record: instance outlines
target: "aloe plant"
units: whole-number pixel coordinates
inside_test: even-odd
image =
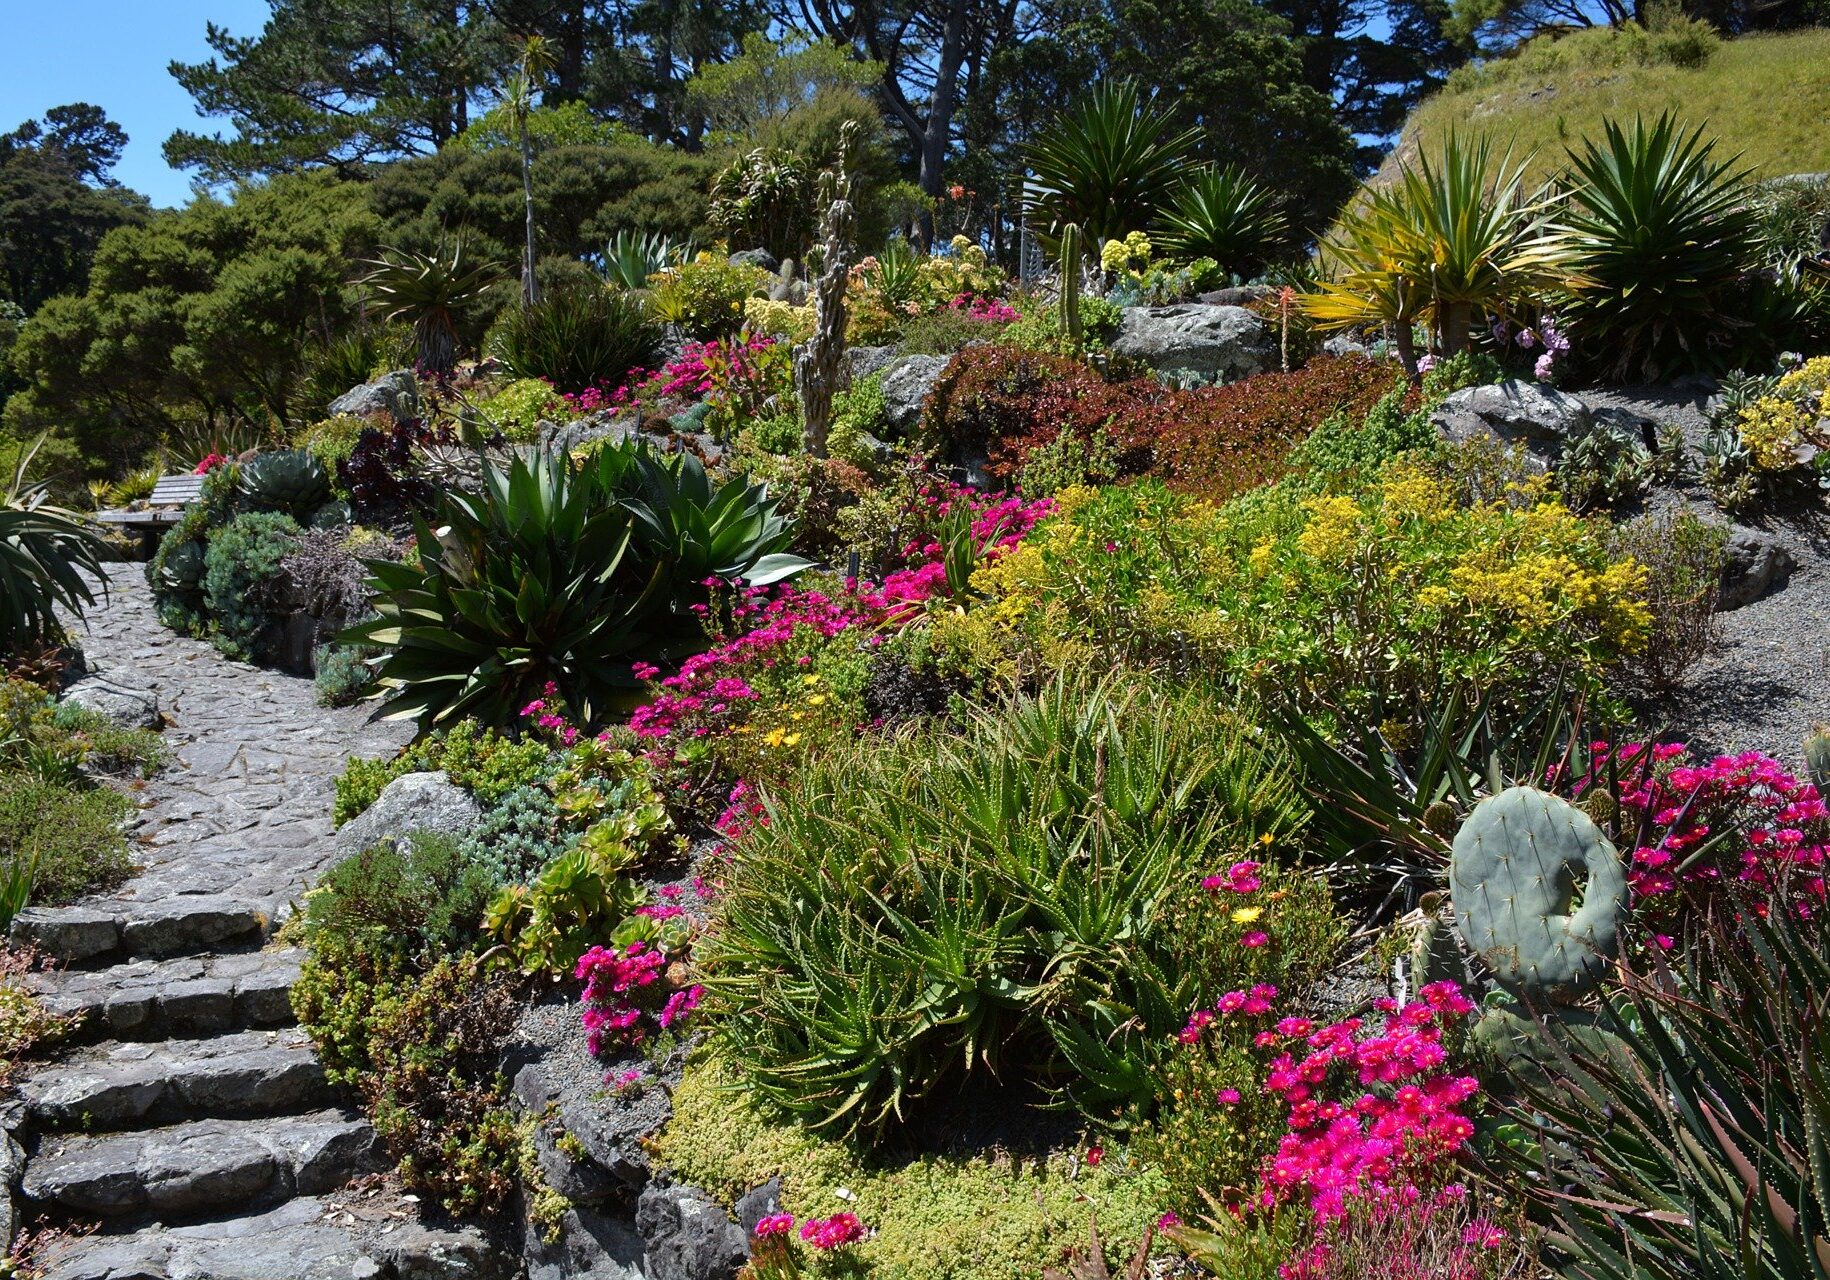
[[[410,322],[416,335],[418,368],[437,376],[449,375],[455,364],[457,347],[457,311],[502,278],[495,266],[468,258],[461,240],[449,252],[432,255],[403,250],[384,250],[379,258],[368,261],[369,271],[360,282],[373,291],[387,319]]]

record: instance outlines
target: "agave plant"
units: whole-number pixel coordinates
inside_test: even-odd
[[[1172,196],[1197,135],[1193,130],[1176,130],[1169,114],[1157,108],[1131,81],[1100,83],[1085,102],[1054,120],[1024,151],[1029,175],[1025,200],[1031,216],[1050,229],[1074,223],[1095,244],[1148,227]]]
[[[1500,1176],[1527,1195],[1559,1260],[1559,1274],[1585,1280],[1795,1280],[1830,1276],[1830,961],[1830,918],[1738,888],[1723,912],[1696,918],[1688,935],[1652,973],[1627,973],[1621,992],[1602,1011],[1607,1047],[1592,1052],[1545,1036],[1553,1063],[1547,1080],[1524,1078],[1510,1119],[1532,1142],[1499,1146]]]
[[[1563,242],[1551,234],[1549,193],[1524,191],[1525,162],[1513,162],[1508,152],[1495,161],[1488,141],[1468,143],[1452,132],[1435,158],[1425,154],[1403,168],[1393,184],[1367,191],[1343,216],[1321,251],[1330,273],[1304,300],[1304,307],[1323,329],[1388,324],[1398,327],[1402,355],[1411,322],[1429,323],[1438,355],[1450,358],[1466,350],[1477,320],[1507,318],[1520,303],[1535,297],[1556,279],[1564,256]]]
[[[580,392],[592,387],[620,385],[630,370],[651,363],[662,335],[641,295],[592,286],[554,289],[533,305],[506,310],[490,336],[491,352],[515,379],[541,378],[563,392]]]
[[[904,240],[892,240],[876,255],[874,264],[866,269],[864,276],[891,309],[899,309],[917,297],[921,283],[920,267],[923,259]]]
[[[21,452],[6,490],[0,496],[0,655],[11,655],[54,638],[61,630],[54,611],[59,606],[76,614],[95,602],[93,587],[83,574],[103,579],[102,556],[106,543],[81,515],[49,503],[46,485],[26,483],[26,471],[43,443],[43,436]]]
[[[462,241],[458,241],[448,257],[401,250],[384,250],[380,258],[368,261],[372,269],[360,282],[373,290],[387,319],[409,322],[415,333],[418,367],[435,376],[447,376],[455,365],[457,345],[456,311],[501,278],[495,266],[467,259]]]
[[[1611,120],[1604,122],[1603,137],[1570,152],[1574,183],[1568,215],[1559,237],[1574,270],[1568,316],[1580,344],[1611,377],[1652,380],[1721,361],[1742,322],[1735,319],[1735,293],[1761,252],[1747,172],[1732,159],[1720,159],[1701,127],[1685,132],[1668,112],[1649,125],[1637,116],[1630,130]]]
[[[536,450],[519,452],[503,467],[486,462],[476,491],[452,489],[442,493],[431,524],[417,522],[418,564],[367,561],[375,619],[344,632],[339,643],[368,645],[380,651],[375,673],[387,718],[416,717],[425,730],[468,716],[499,725],[519,724],[521,708],[552,684],[557,698],[580,724],[596,723],[638,685],[630,664],[676,658],[697,644],[696,625],[680,598],[701,592],[700,580],[712,574],[757,582],[778,581],[806,567],[806,562],[773,554],[791,533],[762,488],[739,482],[715,491],[696,462],[658,462],[633,444],[602,449],[584,460]]]
[[[317,458],[304,449],[263,452],[240,467],[236,479],[237,496],[245,509],[253,511],[282,512],[301,522],[307,521],[316,510],[332,500],[334,495],[329,475]]]
[[[1186,178],[1160,220],[1156,241],[1183,258],[1211,257],[1223,270],[1242,277],[1257,273],[1287,240],[1291,229],[1275,194],[1233,166],[1205,166]]]
[[[631,291],[645,288],[650,276],[692,256],[692,241],[676,242],[664,234],[653,232],[639,233],[626,229],[618,232],[607,244],[604,253],[604,275],[606,282],[613,287]]]

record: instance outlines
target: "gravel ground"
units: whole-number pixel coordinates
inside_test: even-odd
[[[1818,501],[1795,509],[1757,513],[1739,522],[1771,534],[1790,551],[1798,564],[1783,586],[1751,604],[1717,615],[1718,638],[1714,649],[1688,672],[1667,705],[1646,708],[1650,724],[1668,726],[1668,735],[1690,742],[1700,756],[1751,749],[1766,752],[1795,768],[1802,767],[1802,738],[1814,720],[1830,720],[1830,512]],[[1695,478],[1701,467],[1700,444],[1707,426],[1704,389],[1679,386],[1586,390],[1575,393],[1592,407],[1613,406],[1642,414],[1659,423],[1680,425],[1692,456],[1691,477],[1676,489],[1651,494],[1644,506],[1653,511],[1689,509],[1710,520],[1725,521]]]

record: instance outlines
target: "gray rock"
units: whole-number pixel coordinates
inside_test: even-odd
[[[110,1043],[74,1051],[57,1062],[31,1070],[17,1087],[35,1123],[42,1128],[120,1127],[193,1118],[231,1118],[289,1112],[328,1105],[333,1093],[307,1035],[296,1028],[277,1033],[244,1032],[198,1040],[175,1040],[152,1043]]]
[[[880,372],[897,358],[897,349],[893,346],[856,346],[844,350],[842,367],[847,385],[854,386],[876,373]]]
[[[106,717],[117,725],[128,728],[158,728],[162,722],[157,696],[151,692],[116,683],[96,674],[70,685],[61,697],[62,701]]]
[[[693,1187],[650,1185],[637,1201],[636,1228],[644,1245],[644,1274],[648,1280],[732,1280],[749,1257],[746,1234],[703,1192]]]
[[[391,782],[368,809],[344,825],[337,833],[335,844],[338,855],[347,857],[389,838],[402,838],[414,830],[461,837],[472,832],[483,817],[482,809],[468,792],[451,782],[443,771],[408,773]]]
[[[1261,318],[1242,307],[1192,303],[1157,307],[1124,308],[1118,333],[1111,345],[1113,355],[1142,362],[1158,372],[1188,372],[1231,380],[1250,376],[1276,366],[1276,347]]]
[[[1554,457],[1566,441],[1587,431],[1592,421],[1587,406],[1580,400],[1545,384],[1512,379],[1499,383],[1463,389],[1446,397],[1432,418],[1443,439],[1459,442],[1482,435],[1492,436],[1509,445],[1518,441],[1535,453]]]
[[[518,1273],[517,1265],[478,1228],[436,1229],[411,1221],[389,1220],[385,1235],[377,1222],[351,1222],[328,1201],[300,1197],[266,1213],[183,1226],[153,1226],[126,1233],[70,1237],[54,1242],[41,1257],[43,1280],[282,1280],[507,1280]]]
[[[735,252],[730,255],[729,260],[733,265],[746,265],[758,267],[771,273],[777,272],[780,267],[780,260],[766,249],[758,247]]]
[[[628,1218],[576,1207],[566,1213],[558,1226],[558,1238],[551,1242],[543,1240],[533,1223],[527,1224],[523,1255],[529,1280],[646,1280],[642,1270],[643,1244]]]
[[[549,1117],[584,1150],[584,1159],[575,1159],[559,1150],[543,1124],[536,1139],[543,1170],[568,1197],[590,1206],[630,1198],[650,1181],[651,1170],[642,1141],[666,1119],[665,1101],[659,1096],[605,1106],[597,1096],[602,1087],[597,1073],[592,1076],[588,1091],[572,1073],[561,1073],[555,1080],[542,1063],[528,1063],[513,1078],[513,1094],[523,1111],[530,1116]]]
[[[25,1164],[25,1151],[8,1131],[0,1131],[0,1257],[10,1244],[17,1225],[14,1197],[19,1185]]]
[[[100,970],[58,968],[26,975],[23,982],[51,1012],[82,1019],[78,1037],[111,1036],[117,1039],[141,1040],[208,1035],[237,1028],[284,1026],[294,1021],[288,995],[299,974],[302,954],[294,948],[253,952],[129,961]]]
[[[1253,285],[1249,284],[1223,288],[1198,295],[1197,301],[1210,305],[1240,306],[1247,303],[1276,295],[1277,291],[1276,287],[1268,285]]]
[[[1719,610],[1730,611],[1752,603],[1783,585],[1796,563],[1793,553],[1769,533],[1735,524],[1730,530],[1725,544],[1718,603]]]
[[[264,934],[270,921],[260,907],[223,895],[189,894],[144,903],[132,902],[123,904],[120,924],[121,944],[130,956],[166,957],[199,953],[232,942],[258,941]]]
[[[752,1233],[761,1219],[781,1212],[782,1181],[778,1176],[745,1193],[735,1204],[734,1213],[738,1223],[746,1233]]]
[[[330,416],[367,417],[384,413],[398,423],[418,416],[420,409],[419,389],[414,374],[408,370],[396,370],[368,383],[358,385],[332,401],[327,408]]]
[[[1324,340],[1320,347],[1323,354],[1338,357],[1350,355],[1369,355],[1369,349],[1366,345],[1344,335],[1336,333]]]
[[[905,436],[912,432],[919,423],[924,401],[949,364],[950,356],[911,355],[897,358],[883,368],[881,384],[886,404],[885,420],[892,432]]]
[[[303,1116],[252,1120],[205,1120],[168,1128],[97,1136],[48,1136],[28,1162],[20,1188],[27,1200],[103,1217],[145,1213],[160,1217],[218,1210],[244,1211],[249,1205],[323,1193],[362,1173],[377,1171],[383,1164],[376,1136],[366,1121],[332,1111]]]
[[[10,941],[17,947],[31,946],[67,962],[80,962],[115,950],[121,942],[120,921],[113,913],[86,907],[28,907],[15,915],[9,930]]]

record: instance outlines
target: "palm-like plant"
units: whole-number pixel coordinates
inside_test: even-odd
[[[1758,222],[1751,204],[1748,172],[1731,159],[1719,159],[1701,127],[1685,132],[1668,112],[1649,125],[1637,116],[1630,130],[1607,120],[1601,141],[1590,140],[1570,154],[1574,180],[1569,213],[1561,237],[1574,269],[1569,317],[1587,349],[1605,354],[1605,368],[1612,376],[1655,379],[1711,361],[1711,345],[1725,345],[1734,337],[1731,296],[1759,255]]]
[[[1550,234],[1548,192],[1525,193],[1525,162],[1514,163],[1508,153],[1495,162],[1489,142],[1467,143],[1452,132],[1435,160],[1425,154],[1403,168],[1392,185],[1368,191],[1344,216],[1321,250],[1330,274],[1303,303],[1322,329],[1389,323],[1397,328],[1401,354],[1414,372],[1406,347],[1411,322],[1429,323],[1437,352],[1446,357],[1465,352],[1476,319],[1506,317],[1516,305],[1551,284],[1563,258],[1562,242]]]
[[[384,250],[381,257],[367,261],[372,269],[360,282],[373,290],[387,319],[410,322],[415,334],[419,369],[436,376],[447,376],[455,365],[457,345],[456,311],[501,278],[494,265],[467,259],[462,241],[458,241],[448,257],[401,250]]]
[[[1192,130],[1176,130],[1172,118],[1129,81],[1099,84],[1086,101],[1061,116],[1039,134],[1024,153],[1030,175],[1024,200],[1031,215],[1050,230],[1074,222],[1095,243],[1148,227],[1173,194],[1197,134]]]
[[[0,493],[0,655],[12,654],[50,639],[60,633],[55,611],[58,606],[77,613],[95,602],[94,590],[83,574],[104,578],[101,556],[106,544],[78,513],[50,504],[45,484],[28,484],[24,475],[43,441],[42,437],[21,453],[4,493]]]
[[[1211,257],[1226,271],[1243,277],[1256,273],[1288,238],[1290,227],[1274,193],[1231,165],[1202,167],[1186,179],[1162,216],[1156,240],[1170,251],[1186,258]]]
[[[650,276],[690,257],[692,253],[692,241],[677,243],[664,234],[652,232],[640,233],[625,229],[619,232],[605,245],[603,277],[610,286],[626,290],[638,290],[646,287]]]

